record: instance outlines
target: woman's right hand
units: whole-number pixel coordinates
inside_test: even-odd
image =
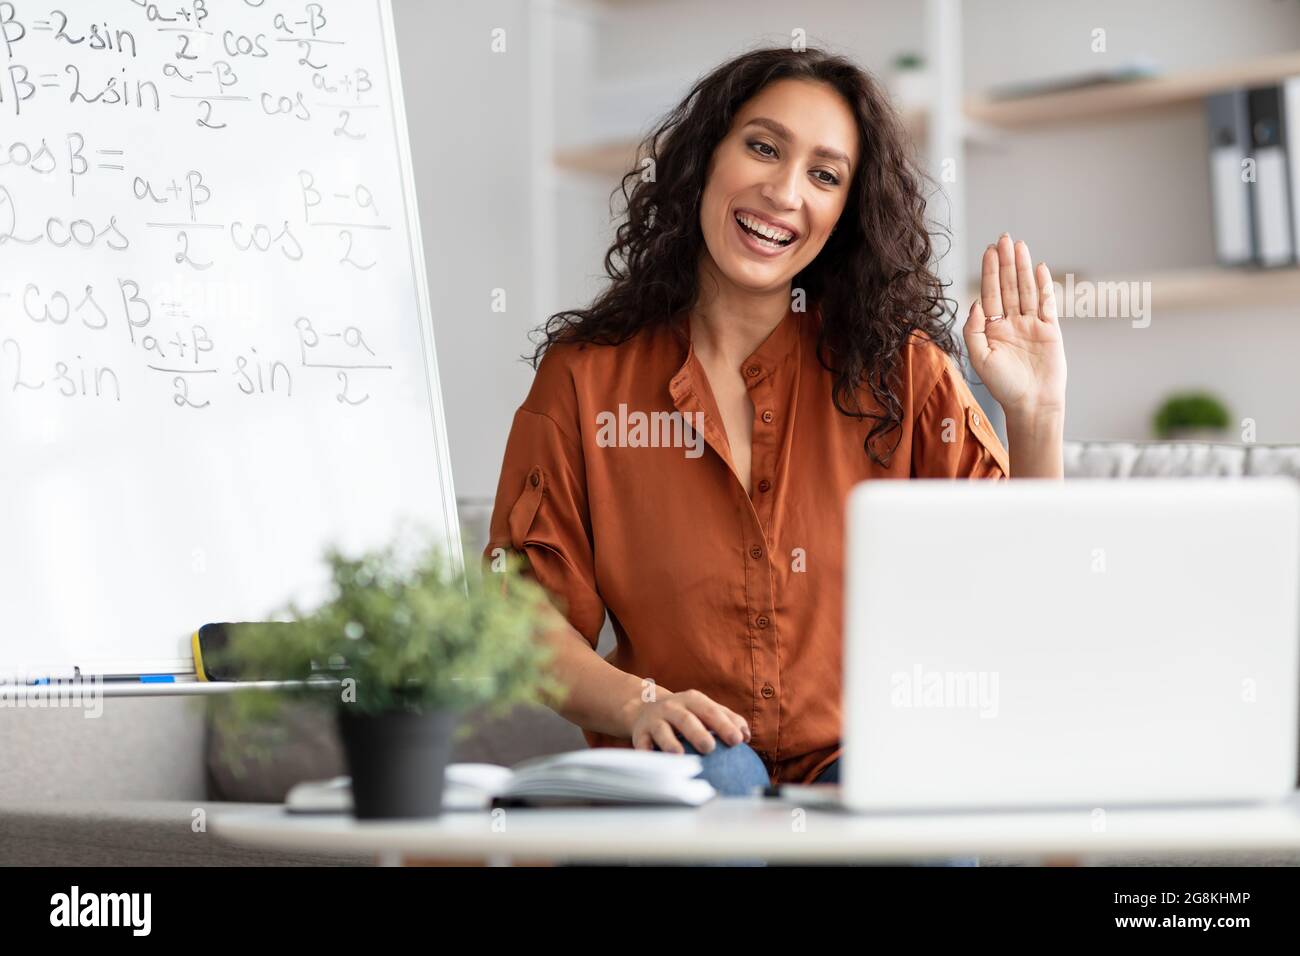
[[[677,731],[702,754],[711,752],[715,745],[713,734],[730,746],[751,740],[751,734],[747,722],[737,714],[696,690],[666,693],[661,690],[655,701],[638,701],[632,719],[630,733],[634,749],[653,750],[657,744],[659,750],[672,753],[685,753],[676,736]]]

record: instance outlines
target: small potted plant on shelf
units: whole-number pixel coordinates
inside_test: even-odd
[[[931,71],[927,69],[924,58],[918,53],[908,51],[897,54],[892,61],[892,69],[889,75],[889,84],[897,108],[902,114],[924,109],[930,106],[933,91]]]
[[[240,731],[277,718],[285,701],[317,703],[337,721],[352,784],[354,815],[360,819],[433,817],[441,812],[443,779],[462,712],[472,709],[499,716],[517,705],[554,702],[564,692],[545,667],[550,653],[536,638],[544,628],[557,624],[557,613],[539,586],[523,575],[522,558],[508,554],[483,573],[467,573],[469,555],[460,568],[453,567],[441,544],[433,540],[405,558],[396,544],[352,558],[332,546],[326,552],[334,595],[311,612],[289,603],[289,622],[243,623],[229,627],[229,642],[216,658],[241,679],[293,682],[272,690],[246,689],[212,698],[216,718],[239,750]]]
[[[1188,392],[1169,396],[1158,410],[1154,419],[1154,430],[1158,438],[1169,440],[1190,440],[1223,441],[1227,439],[1227,431],[1230,420],[1226,407],[1213,395],[1203,392]]]

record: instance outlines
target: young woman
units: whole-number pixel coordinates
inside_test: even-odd
[[[841,706],[842,533],[846,496],[856,483],[873,479],[1061,477],[1066,364],[1048,268],[1006,234],[984,251],[981,296],[971,307],[963,332],[974,370],[1006,412],[1009,456],[955,366],[960,354],[924,219],[923,176],[913,165],[905,132],[878,83],[849,60],[816,50],[765,49],[740,56],[703,77],[645,143],[647,162],[623,178],[628,212],[604,261],[611,281],[590,307],[552,315],[534,357],[537,375],[508,437],[486,554],[502,548],[526,554],[532,575],[552,594],[568,622],[548,635],[557,675],[570,692],[557,711],[582,728],[589,744],[701,753],[709,780],[724,793],[744,793],[757,783],[837,781]],[[607,611],[618,641],[607,660],[594,650]]]

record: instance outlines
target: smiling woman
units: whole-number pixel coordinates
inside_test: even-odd
[[[647,178],[641,165],[623,176],[622,194],[628,211],[604,260],[611,283],[589,308],[564,311],[550,318],[534,361],[558,340],[616,344],[687,309],[701,316],[733,302],[756,321],[749,338],[771,329],[793,300],[819,305],[826,322],[818,337],[835,379],[834,401],[842,413],[860,416],[878,412],[871,438],[882,438],[899,424],[901,405],[886,381],[904,343],[917,331],[954,358],[960,351],[945,317],[952,311],[932,264],[934,252],[925,221],[924,174],[914,166],[908,133],[879,84],[851,61],[814,49],[798,52],[778,47],[743,55],[706,74],[647,138],[640,149],[655,174]],[[737,218],[741,213],[772,228],[766,239],[794,236],[782,246],[756,237]],[[864,388],[881,408],[863,407]]]
[[[1019,475],[1060,476],[1064,358],[1046,266],[1034,274],[1026,247],[1005,236],[986,253],[984,287],[965,327],[975,369],[1009,413],[1010,458],[958,371],[953,309],[935,272],[921,183],[904,128],[877,82],[849,60],[817,50],[766,49],[740,56],[703,77],[642,145],[652,176],[640,165],[622,179],[627,212],[604,259],[610,282],[590,306],[551,316],[533,355],[538,373],[509,435],[485,557],[502,548],[518,551],[564,611],[568,626],[548,635],[557,675],[570,692],[559,713],[582,727],[590,744],[697,751],[705,756],[705,775],[722,793],[743,793],[763,783],[827,781],[836,771],[840,737],[844,504],[854,484],[875,479],[1010,477],[1013,458]],[[686,455],[664,443],[615,439],[609,422],[678,414],[704,436],[700,455]],[[607,612],[618,642],[608,660],[595,653]]]

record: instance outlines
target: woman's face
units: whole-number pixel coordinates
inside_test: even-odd
[[[712,157],[701,204],[701,226],[707,250],[718,270],[734,284],[752,291],[770,291],[787,284],[818,255],[845,206],[858,159],[858,138],[854,115],[845,100],[828,84],[785,78],[769,84],[743,105]]]

